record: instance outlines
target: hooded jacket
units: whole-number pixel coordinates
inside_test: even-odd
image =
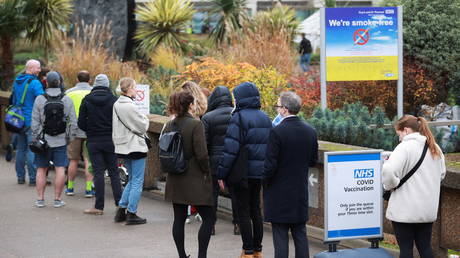
[[[434,158],[428,149],[425,157],[418,170],[399,188],[392,192],[386,212],[386,216],[389,220],[404,223],[427,223],[434,222],[437,218],[441,184],[441,180],[445,177],[446,171],[444,156],[441,151],[440,157]],[[405,136],[401,142],[394,150],[387,161],[383,164],[382,175],[383,186],[387,190],[394,189],[399,183],[402,178],[413,168],[420,158],[427,138],[419,133],[412,133]]]
[[[80,107],[78,121],[78,126],[81,130],[85,131],[88,139],[88,141],[108,141],[112,142],[112,128],[113,106],[117,99],[117,98],[112,92],[110,88],[103,86],[97,86],[92,89],[91,93],[85,96]]]
[[[224,142],[225,137],[229,123],[230,123],[231,113],[233,109],[232,97],[228,88],[224,86],[217,86],[208,99],[208,109],[206,114],[201,118],[204,126],[207,145],[210,160],[211,174],[216,176],[219,163],[223,156]]]
[[[264,112],[260,110],[261,105],[259,92],[257,88],[253,83],[246,82],[237,86],[233,91],[236,104],[236,108],[231,118],[224,142],[224,151],[222,160],[219,165],[217,177],[220,179],[226,179],[229,173],[232,168],[241,146],[245,146],[248,151],[248,173],[247,177],[253,179],[262,179],[263,175],[265,155],[270,131],[272,124],[270,119]]]
[[[22,111],[23,109],[25,120],[25,126],[30,128],[31,124],[32,112],[34,103],[36,98],[44,93],[43,86],[39,80],[35,75],[27,74],[24,73],[19,75],[14,82],[13,86],[13,90],[12,105],[19,105],[25,88],[26,83],[30,80],[30,83],[27,90],[24,101]]]

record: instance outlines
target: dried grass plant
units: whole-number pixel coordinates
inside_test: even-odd
[[[104,22],[100,24],[85,24],[82,22],[75,26],[75,35],[71,37],[63,34],[61,41],[65,43],[55,50],[55,57],[50,66],[53,70],[60,72],[64,78],[66,88],[73,87],[77,82],[77,73],[82,70],[88,70],[93,78],[98,74],[105,73],[111,81],[111,86],[114,88],[121,77],[131,77],[141,83],[145,81],[145,75],[140,71],[135,63],[131,62],[121,62],[114,56],[110,50],[114,45],[114,40],[112,36],[110,22]]]
[[[284,74],[290,76],[298,69],[297,64],[297,54],[290,41],[291,36],[291,32],[282,29],[274,33],[264,26],[254,26],[256,27],[245,26],[242,33],[236,33],[232,35],[230,43],[222,48],[217,52],[212,53],[216,58],[226,63],[231,63],[246,62],[260,68],[265,68],[272,67]]]

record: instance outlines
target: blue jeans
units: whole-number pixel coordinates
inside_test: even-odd
[[[17,134],[17,146],[16,159],[15,166],[18,179],[25,179],[25,175],[26,171],[25,172],[26,163],[27,161],[27,167],[29,178],[29,182],[35,182],[36,176],[36,168],[34,164],[34,153],[30,150],[29,145],[32,140],[31,130],[29,126],[24,132]]]
[[[311,57],[311,54],[302,54],[300,58],[300,65],[303,71],[306,72],[309,70],[309,66]]]
[[[142,158],[140,159],[124,159],[124,164],[128,171],[129,177],[129,181],[124,190],[120,201],[119,206],[123,208],[127,208],[128,211],[132,213],[136,213],[139,200],[142,192],[144,179],[145,161],[146,158]]]

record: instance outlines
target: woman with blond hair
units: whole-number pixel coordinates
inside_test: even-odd
[[[423,118],[410,115],[405,115],[396,122],[395,129],[401,142],[395,149],[388,160],[383,164],[383,182],[385,190],[393,190],[387,207],[386,216],[392,223],[400,250],[400,257],[413,257],[413,247],[414,241],[422,258],[433,257],[431,242],[432,224],[437,219],[441,182],[446,173],[445,160],[442,152],[428,126],[427,121]],[[415,171],[404,183],[400,185],[402,180],[411,170]],[[417,169],[416,164],[422,161]]]
[[[207,98],[202,89],[199,85],[192,81],[187,81],[182,84],[181,88],[185,91],[189,92],[194,98],[194,110],[191,110],[192,115],[196,118],[199,119],[206,113],[208,103],[207,102]]]
[[[115,218],[115,222],[119,222],[126,221],[126,225],[142,224],[146,224],[146,219],[138,217],[136,213],[142,190],[144,178],[145,160],[147,156],[148,148],[145,138],[147,130],[149,126],[149,120],[145,115],[140,113],[134,103],[134,99],[136,95],[136,82],[131,78],[121,78],[119,87],[121,91],[121,95],[115,103],[113,107],[113,128],[112,135],[116,153],[118,157],[124,159],[124,164],[129,172],[129,181],[123,192]]]

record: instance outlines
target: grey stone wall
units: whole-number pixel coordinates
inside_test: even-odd
[[[127,41],[128,29],[128,2],[131,0],[74,0],[75,10],[73,16],[73,21],[78,24],[83,18],[85,24],[102,23],[105,18],[111,21],[112,33],[114,39],[114,47],[113,51],[117,56],[121,58],[125,56],[125,49]]]

